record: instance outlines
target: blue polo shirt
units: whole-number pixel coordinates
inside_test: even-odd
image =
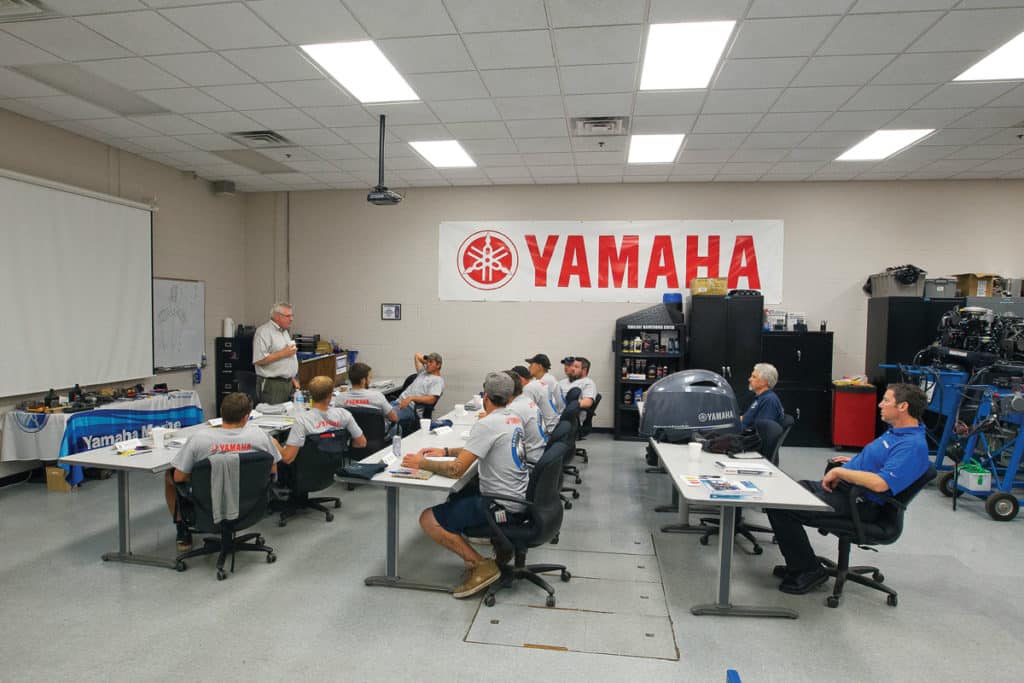
[[[784,414],[783,407],[780,400],[773,390],[768,389],[755,397],[753,402],[742,416],[742,423],[745,428],[752,428],[757,420],[770,420],[782,425]]]
[[[929,465],[928,448],[923,424],[915,427],[892,428],[863,448],[860,453],[843,466],[848,469],[876,473],[888,484],[890,492],[894,495],[905,489],[924,474]],[[883,504],[885,499],[871,492],[867,492],[866,497],[876,503]]]

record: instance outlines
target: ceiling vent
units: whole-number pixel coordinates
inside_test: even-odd
[[[623,116],[604,116],[600,117],[584,117],[572,118],[570,122],[572,135],[576,137],[611,136],[618,136],[627,135],[629,131],[629,117]]]
[[[35,0],[0,0],[0,23],[31,20],[55,17],[57,13],[45,7],[42,3]]]
[[[228,133],[228,137],[251,148],[258,149],[262,149],[294,146],[294,143],[277,132],[269,130],[262,130],[258,131],[246,131],[242,132]]]

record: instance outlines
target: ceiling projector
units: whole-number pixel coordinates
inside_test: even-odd
[[[401,194],[391,190],[384,186],[378,185],[367,194],[367,201],[376,205],[395,205],[401,202],[403,198]]]

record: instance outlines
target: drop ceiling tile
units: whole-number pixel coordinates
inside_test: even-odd
[[[267,109],[241,112],[263,126],[272,130],[299,129],[316,128],[317,122],[299,109],[293,108],[283,108],[281,109]]]
[[[154,56],[148,60],[193,86],[204,86],[248,83],[252,81],[249,76],[216,53],[207,52],[189,54]]]
[[[161,89],[182,87],[187,84],[140,57],[86,62],[80,62],[79,66],[113,83],[129,90]]]
[[[853,15],[844,17],[819,50],[819,54],[826,55],[880,54],[893,54],[902,52],[919,36],[941,16],[941,12],[915,12],[900,14],[885,14]]]
[[[133,120],[149,128],[166,135],[208,134],[210,130],[192,120],[177,114],[168,114],[166,115],[152,115],[131,117]]]
[[[1018,150],[1014,155],[1024,152],[1024,147],[1021,139],[1017,137],[1020,133],[1019,129],[1011,128],[1006,129],[981,131],[976,130],[971,132],[983,132],[986,134],[981,138],[977,138],[984,144],[998,144],[1015,145]],[[965,130],[949,130],[950,133],[966,133],[969,131]],[[940,131],[941,134],[948,131]]]
[[[20,65],[61,62],[59,58],[16,37],[0,31],[0,65]]]
[[[837,109],[857,91],[857,87],[845,86],[821,87],[787,88],[772,107],[771,112],[799,112],[832,111]]]
[[[191,150],[179,152],[168,152],[167,156],[176,161],[190,166],[200,164],[217,164],[223,162],[223,158],[201,150]]]
[[[725,114],[703,115],[699,116],[693,129],[695,133],[740,133],[752,131],[763,116],[759,113],[751,114]]]
[[[833,114],[818,129],[824,131],[874,131],[884,126],[902,112],[896,111],[841,111]]]
[[[850,13],[866,13],[941,10],[946,10],[957,4],[960,0],[857,0],[856,4],[850,9]]]
[[[248,6],[273,29],[291,43],[296,45],[359,40],[367,39],[367,34],[343,4],[335,0],[256,0],[248,2]]]
[[[536,166],[573,165],[573,154],[566,152],[539,152],[537,153],[524,153],[523,157],[525,164],[532,167]],[[564,146],[558,145],[560,149],[568,149],[568,140],[563,138]]]
[[[487,121],[500,120],[501,116],[490,98],[485,99],[473,99],[438,101],[431,102],[429,106],[442,123],[474,121]]]
[[[1003,145],[972,145],[951,153],[944,158],[953,159],[961,159],[982,160],[995,159],[1001,157],[1017,148]]]
[[[678,164],[721,164],[731,158],[735,151],[731,149],[721,150],[710,150],[688,149],[684,142],[684,149],[678,160]],[[714,171],[718,170],[717,166]]]
[[[692,134],[688,134],[684,140],[684,148],[688,150],[733,150],[739,147],[746,137],[746,134],[740,133],[735,133],[703,134],[696,133]]]
[[[786,162],[821,162],[830,161],[841,155],[844,151],[864,138],[864,133],[856,133],[856,138],[838,147],[806,148],[801,147],[789,150],[785,158]]]
[[[579,167],[585,167],[605,165],[621,165],[626,163],[626,154],[625,145],[623,144],[621,149],[615,150],[593,151],[575,151],[573,155],[574,163]],[[580,168],[581,173],[584,169]]]
[[[699,112],[705,97],[705,91],[685,91],[681,92],[641,92],[636,94],[635,103],[633,114],[638,116],[645,115],[668,115],[695,114]]]
[[[84,15],[102,12],[110,12],[143,9],[147,8],[138,0],[46,0],[45,5],[55,11],[66,16]]]
[[[984,56],[983,52],[951,52],[949,53],[907,53],[898,56],[872,80],[872,84],[907,84],[926,83],[939,84],[949,82]]]
[[[708,94],[701,111],[702,114],[767,112],[782,93],[782,89],[771,88],[773,89],[712,90]]]
[[[191,88],[178,88],[174,89],[142,91],[137,93],[170,111],[181,114],[224,111],[229,109],[226,105],[197,89]]]
[[[781,161],[786,155],[788,150],[782,149],[739,149],[727,160],[731,163],[762,163],[769,162],[773,163]]]
[[[213,133],[206,133],[204,134],[191,134],[174,136],[179,140],[201,150],[208,151],[216,151],[238,149],[245,149],[244,145],[240,144],[225,136]]]
[[[553,53],[548,31],[519,31],[509,32],[470,34],[463,36],[463,40],[478,69],[501,69],[546,66],[554,65]]]
[[[969,113],[971,109],[911,109],[898,116],[888,123],[887,127],[895,129],[919,128],[944,128]]]
[[[512,139],[505,136],[505,138],[467,140],[462,142],[464,149],[471,154],[512,154],[518,151]]]
[[[295,106],[302,107],[337,106],[357,104],[355,100],[339,86],[327,79],[316,80],[270,83],[266,85]]]
[[[944,129],[938,131],[918,144],[922,146],[958,146],[974,144],[979,141],[990,142],[990,137],[995,131],[991,129]]]
[[[473,71],[427,74],[417,74],[411,75],[406,79],[421,99],[428,101],[479,98],[487,97],[489,93],[477,72]]]
[[[500,167],[519,167],[523,165],[522,155],[518,154],[480,154],[474,156],[479,166],[487,168]]]
[[[252,84],[210,86],[202,88],[203,91],[237,110],[281,108],[289,106],[286,101],[263,84],[254,83]]]
[[[912,52],[947,52],[973,50],[988,52],[1003,44],[1019,33],[1024,25],[1024,7],[1002,9],[957,11],[949,12],[908,49]]]
[[[741,19],[747,10],[748,0],[687,0],[683,2],[676,0],[650,0],[649,22],[655,23]]]
[[[804,57],[785,57],[766,59],[729,59],[725,61],[713,83],[714,88],[729,89],[783,87],[788,86],[808,60]]]
[[[560,29],[554,31],[555,52],[560,66],[588,64],[635,63],[640,59],[640,48],[642,37],[642,28],[638,25],[618,26]]]
[[[530,138],[516,139],[515,143],[518,149],[523,155],[524,161],[529,165],[551,165],[556,163],[567,164],[572,164],[571,145],[568,137],[557,137],[553,138]],[[545,157],[548,153],[551,157]]]
[[[438,119],[424,102],[409,102],[407,103],[396,103],[376,105],[368,105],[364,108],[376,121],[381,113],[385,115],[387,124],[394,125],[436,123]]]
[[[800,143],[800,148],[834,148],[839,147],[846,148],[863,139],[864,135],[862,131],[857,130],[855,131],[820,131],[812,133]]]
[[[767,172],[774,164],[770,162],[758,162],[736,163],[729,162],[723,165],[719,171],[719,174],[730,175],[751,175],[758,176]]]
[[[508,136],[508,132],[503,122],[470,122],[468,123],[456,123],[448,124],[447,126],[457,140],[484,139],[494,139]]]
[[[993,82],[991,83],[949,83],[939,87],[915,105],[919,108],[948,108],[977,107],[982,106],[1004,94],[1017,84],[1013,82]]]
[[[407,38],[389,39],[377,41],[377,45],[399,72],[405,75],[410,74],[473,70],[474,65],[462,41],[458,36],[428,36]]]
[[[153,135],[155,131],[151,128],[123,117],[116,117],[82,121],[82,123],[98,131],[104,135],[116,138],[122,138],[141,137]]]
[[[564,66],[559,69],[562,91],[567,94],[611,93],[632,91],[636,89],[638,82],[638,65],[634,63],[627,64],[609,64],[578,66]]]
[[[564,98],[567,114],[572,117],[585,116],[615,116],[628,115],[632,108],[633,95],[629,93],[622,93],[618,94],[584,95],[569,95]]]
[[[160,12],[167,18],[212,48],[218,50],[223,50],[280,45],[286,42],[265,24],[257,15],[240,3],[221,4],[169,9]]]
[[[774,164],[770,170],[773,175],[781,174],[807,175],[815,172],[823,166],[826,160],[820,161],[785,161]]]
[[[544,166],[528,167],[533,178],[546,178],[571,177],[575,178],[575,168],[571,165],[559,165],[555,166]]]
[[[189,118],[216,132],[234,132],[259,130],[259,125],[254,121],[243,115],[236,112],[217,112],[215,113],[202,113],[190,114]]]
[[[522,166],[510,166],[506,167],[501,167],[489,168],[485,170],[486,175],[492,179],[497,178],[507,179],[512,178],[531,178],[528,169]]]
[[[367,155],[360,149],[353,145],[340,144],[338,145],[312,145],[307,147],[307,149],[325,160],[341,160],[366,159]]]
[[[850,0],[753,0],[750,8],[746,14],[747,18],[764,18],[825,15],[843,15],[850,6]]]
[[[66,95],[27,98],[22,100],[27,104],[44,110],[56,115],[62,119],[95,119],[116,116],[116,113],[75,97]]]
[[[0,98],[12,98],[42,96],[53,96],[62,95],[61,91],[35,80],[8,69],[0,68]]]
[[[986,162],[976,167],[975,170],[982,172],[993,172],[995,173],[1024,170],[1024,158],[1014,157],[1006,157]]]
[[[780,132],[778,133],[750,133],[743,141],[740,147],[748,149],[788,149],[800,143],[805,136],[806,138],[806,133],[794,133]]]
[[[442,180],[442,176],[435,169],[425,169],[421,170],[412,170],[404,172],[403,176],[406,180],[413,181],[421,181]]]
[[[565,118],[552,118],[550,119],[506,120],[506,126],[512,136],[516,138],[559,137],[569,135]]]
[[[1004,127],[1017,129],[1018,133],[1021,127],[1019,122],[1024,121],[1024,108],[988,108],[977,110],[957,120],[951,127],[960,128],[973,128],[977,129],[998,128]]]
[[[746,20],[740,24],[739,31],[730,53],[732,59],[749,58],[803,56],[811,56],[837,23],[839,17],[798,17],[792,18]]]
[[[130,141],[137,145],[150,150],[164,154],[192,151],[195,149],[186,143],[171,137],[163,136],[148,136],[146,137],[132,138]]]
[[[154,11],[142,11],[108,14],[102,14],[82,17],[79,21],[118,44],[139,55],[165,54],[202,51],[206,49],[204,45]]]
[[[892,60],[895,55],[887,54],[871,55],[823,56],[812,57],[792,82],[792,86],[822,86],[861,85],[867,82]]]
[[[229,163],[225,163],[222,158],[221,163],[215,164],[201,165],[196,167],[195,171],[204,177],[233,179],[233,178],[259,175],[258,171],[237,164]]]
[[[604,137],[595,136],[581,137],[571,137],[570,141],[573,150],[579,156],[591,153],[598,158],[603,155],[606,159],[610,154],[616,158],[625,152],[630,138],[624,135]],[[606,160],[600,163],[608,163]]]
[[[64,18],[44,20],[4,23],[4,30],[40,48],[69,61],[124,57],[131,56],[128,51],[72,19]]]
[[[992,107],[1017,107],[1024,106],[1024,84],[1017,87],[996,99],[990,102],[987,106]]]
[[[270,47],[225,51],[220,54],[260,82],[281,81],[324,80],[324,76],[304,58],[296,47]]]
[[[446,0],[445,5],[458,30],[463,33],[503,31],[530,29],[546,29],[548,24],[543,0],[518,0],[511,2],[504,0]]]
[[[423,35],[455,34],[456,30],[440,0],[346,0],[345,4],[356,18],[374,39],[404,36]]]
[[[547,4],[550,21],[553,27],[588,26],[623,24],[639,24],[645,20],[645,8],[643,2],[622,2],[614,0],[548,0]]]
[[[341,124],[343,126],[331,129],[346,141],[353,144],[375,142],[379,142],[379,127],[376,120],[368,117],[374,125]],[[386,133],[386,141],[389,142],[397,141],[389,127]],[[360,122],[366,124],[367,120],[364,120]],[[308,109],[306,113],[312,113]]]
[[[419,170],[432,168],[429,164],[422,160],[419,156],[413,155],[406,157],[387,157],[387,168],[401,171],[412,170]]]
[[[814,130],[831,115],[826,112],[807,112],[803,113],[766,113],[755,129],[759,132],[809,132]]]
[[[502,117],[508,120],[515,119],[538,119],[564,117],[565,113],[562,98],[558,96],[544,96],[540,97],[524,97],[498,98],[495,103]]]
[[[286,165],[300,172],[307,173],[337,173],[338,169],[333,165],[327,161],[319,160],[298,161],[286,162]]]
[[[298,161],[321,161],[318,157],[310,151],[302,148],[294,147],[276,148],[257,150],[262,154],[281,163],[290,163]]]
[[[873,85],[865,86],[841,106],[843,110],[891,110],[909,108],[933,90],[934,86],[930,85]]]
[[[481,75],[488,90],[493,97],[509,97],[526,96],[557,95],[561,92],[559,85],[556,69],[551,66],[541,68],[509,69],[482,71]]]
[[[338,106],[336,107],[310,107],[302,109],[308,114],[323,125],[331,128],[373,124],[376,120],[359,106]],[[347,137],[342,131],[335,131],[351,142],[355,141]],[[376,134],[370,136],[370,140],[375,139]]]
[[[697,117],[693,115],[680,115],[676,116],[634,116],[630,122],[630,133],[637,134],[662,134],[687,133],[692,130]]]

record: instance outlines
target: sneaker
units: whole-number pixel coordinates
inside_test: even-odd
[[[464,582],[453,590],[453,598],[464,598],[469,597],[481,591],[499,579],[501,575],[500,570],[493,559],[485,558],[477,563],[470,571]]]
[[[192,549],[193,542],[191,534],[188,528],[185,524],[178,524],[177,527],[176,546],[179,553],[187,552]]]
[[[830,578],[824,568],[819,567],[813,570],[786,576],[779,586],[779,590],[786,593],[799,595],[808,593],[815,588],[823,584]]]

